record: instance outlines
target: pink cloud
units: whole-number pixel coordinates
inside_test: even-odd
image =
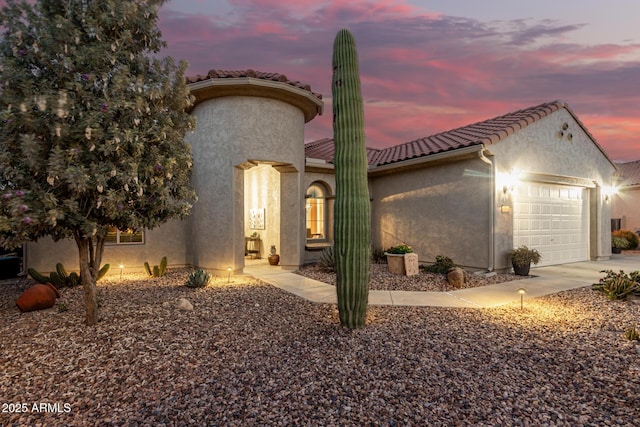
[[[252,69],[286,74],[290,79],[303,81],[325,96],[325,114],[307,125],[306,140],[331,136],[331,54],[333,39],[338,29],[349,28],[356,38],[365,103],[366,132],[369,145],[378,147],[404,142],[556,99],[566,100],[604,147],[623,153],[625,147],[633,147],[639,118],[640,95],[632,84],[640,73],[640,46],[636,44],[614,44],[587,46],[567,43],[567,35],[583,26],[549,21],[538,22],[486,23],[471,19],[447,16],[418,9],[403,0],[359,0],[348,2],[338,0],[285,2],[278,0],[231,0],[232,10],[190,15],[179,11],[180,2],[172,0],[161,11],[161,29],[170,46],[164,53],[190,60],[189,74],[204,73],[210,69]],[[640,157],[635,151],[626,151],[628,161]],[[596,117],[606,117],[606,123],[599,122]],[[617,127],[605,123],[626,124]]]

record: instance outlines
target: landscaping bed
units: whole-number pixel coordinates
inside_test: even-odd
[[[381,264],[371,263],[371,271],[370,290],[416,291],[429,291],[436,292],[449,291],[457,289],[470,288],[489,285],[503,282],[528,278],[528,276],[518,276],[514,274],[498,274],[487,276],[469,274],[467,282],[459,288],[454,288],[450,286],[447,280],[446,275],[427,272],[422,269],[419,274],[412,276],[408,276],[400,275],[389,272],[386,264]],[[330,272],[316,264],[311,264],[298,269],[294,273],[326,283],[336,286],[336,276],[335,272]]]
[[[99,283],[101,319],[95,327],[85,327],[81,287],[60,289],[67,311],[52,309],[21,314],[13,303],[28,284],[0,286],[0,404],[6,404],[0,415],[0,425],[132,426],[181,425],[243,426],[307,425],[382,426],[427,425],[467,425],[490,426],[553,425],[557,426],[630,425],[638,419],[640,403],[640,345],[623,337],[624,329],[639,322],[640,306],[636,301],[609,301],[602,293],[583,288],[525,301],[523,310],[518,302],[491,310],[424,307],[369,307],[367,327],[353,331],[340,327],[336,305],[312,303],[257,280],[243,278],[221,279],[200,290],[182,287],[189,270],[170,270],[166,277],[150,279],[143,276],[109,276]],[[176,309],[176,300],[187,298],[193,305],[193,311]],[[9,404],[25,404],[26,412],[9,412]],[[45,412],[33,410],[44,402]]]

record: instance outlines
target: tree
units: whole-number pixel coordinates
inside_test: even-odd
[[[0,245],[7,247],[48,236],[56,240],[73,237],[78,247],[80,274],[86,308],[86,323],[92,325],[98,321],[96,279],[102,259],[105,236],[109,226],[125,229],[153,228],[170,219],[187,216],[196,195],[189,181],[192,164],[190,148],[184,140],[185,132],[194,128],[194,119],[184,111],[193,103],[184,78],[186,62],[175,63],[174,59],[154,57],[165,44],[157,27],[158,9],[167,0],[38,0],[32,5],[9,0],[0,13],[0,25],[6,30],[0,42]]]
[[[363,106],[355,40],[349,30],[341,29],[336,36],[333,48],[333,74],[332,83],[336,184],[335,219],[334,228],[338,307],[341,324],[352,329],[361,327],[365,324],[369,290],[371,247],[371,220],[367,173],[367,156],[365,143]]]

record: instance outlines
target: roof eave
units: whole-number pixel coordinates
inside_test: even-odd
[[[255,96],[281,100],[299,108],[303,112],[306,124],[318,115],[322,115],[324,104],[322,100],[308,91],[291,85],[285,82],[273,81],[249,77],[240,77],[238,78],[213,78],[188,84],[187,86],[195,98],[191,111],[198,104],[209,99],[231,96]]]
[[[375,165],[369,167],[369,173],[372,174],[384,173],[397,169],[401,169],[420,166],[425,164],[444,161],[466,156],[470,154],[474,154],[483,151],[486,147],[481,143],[476,143],[472,145],[437,153],[425,155],[414,158],[377,166]]]

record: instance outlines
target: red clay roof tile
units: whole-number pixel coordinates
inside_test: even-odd
[[[369,166],[379,166],[458,149],[483,144],[488,145],[493,144],[536,122],[562,108],[566,108],[598,147],[602,153],[606,155],[589,132],[563,101],[555,101],[520,110],[487,120],[387,148],[375,150],[368,148]],[[334,151],[332,139],[324,139],[305,144],[306,157],[323,159],[328,162],[333,162],[333,155]]]
[[[205,75],[198,75],[186,78],[187,84],[194,83],[210,79],[237,78],[245,78],[247,77],[282,82],[290,85],[309,92],[319,99],[322,99],[322,94],[316,93],[312,91],[310,85],[295,81],[289,80],[284,74],[274,73],[268,73],[249,69],[247,70],[237,70],[233,71],[219,70],[211,70]]]

